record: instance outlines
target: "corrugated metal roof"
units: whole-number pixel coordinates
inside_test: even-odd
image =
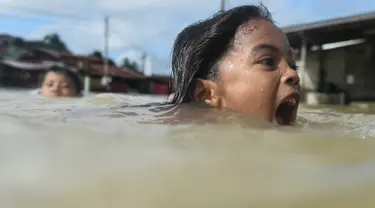
[[[355,23],[362,21],[369,21],[374,20],[375,22],[375,12],[369,12],[367,13],[366,13],[355,15],[344,17],[327,20],[321,21],[305,24],[300,24],[283,27],[282,30],[286,33],[298,32],[328,27],[335,25],[341,25]]]
[[[0,62],[1,63],[10,67],[19,69],[23,70],[34,71],[43,71],[54,65],[60,64],[56,62],[41,62],[35,63],[18,61],[14,60],[6,59],[2,59]]]
[[[104,65],[100,59],[96,57],[80,55],[75,55],[64,52],[62,52],[48,48],[38,48],[34,50],[42,51],[62,60],[65,64],[72,68],[76,68],[79,61],[89,61],[91,68],[93,75],[103,76],[105,75],[104,70]],[[5,59],[0,62],[6,65],[24,70],[45,70],[49,67],[54,64],[50,62],[43,62],[43,61],[36,63],[12,60],[8,59]],[[142,74],[126,68],[114,66],[110,65],[108,69],[109,75],[115,77],[131,79],[142,79],[146,77]]]
[[[43,52],[48,54],[56,58],[60,58],[60,53],[54,50],[49,49],[45,48],[35,48],[34,50]]]
[[[65,62],[69,65],[76,67],[78,61],[90,61],[91,71],[94,75],[104,76],[105,75],[104,70],[104,64],[100,63],[102,62],[99,58],[90,56],[75,55],[69,54],[60,54],[64,61]],[[142,79],[146,77],[142,74],[123,67],[113,66],[109,65],[108,68],[109,75],[115,77],[133,79]]]
[[[142,79],[145,78],[143,75],[136,72],[132,71],[128,69],[122,68],[115,66],[109,66],[108,68],[108,72],[110,76],[122,78]],[[105,75],[104,70],[104,65],[102,64],[91,64],[91,69],[93,74],[103,76]]]
[[[84,61],[86,60],[90,61],[101,62],[101,60],[97,57],[90,56],[78,55],[74,55],[72,54],[59,52],[61,57],[61,58],[66,59],[72,59]]]
[[[18,37],[12,36],[8,34],[0,34],[0,43],[4,41],[11,41],[15,39],[20,39]]]

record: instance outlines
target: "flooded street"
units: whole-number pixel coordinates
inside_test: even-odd
[[[301,107],[297,127],[272,127],[260,125],[252,128],[246,128],[238,123],[224,124],[169,125],[161,124],[140,124],[132,117],[111,116],[111,108],[129,103],[138,104],[163,100],[162,97],[143,97],[127,95],[93,95],[84,99],[58,100],[37,97],[21,91],[0,91],[0,207],[91,207],[135,207],[139,208],[164,207],[200,207],[204,208],[233,207],[323,207],[350,207],[371,208],[375,206],[375,158],[375,117],[373,109],[353,106],[344,108],[325,106],[311,108]],[[146,109],[143,118],[148,119]]]

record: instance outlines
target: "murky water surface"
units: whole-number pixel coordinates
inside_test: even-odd
[[[341,207],[375,207],[375,117],[371,106],[354,106],[342,108],[323,106],[316,108],[301,108],[297,127],[275,127],[254,120],[230,119],[225,114],[221,122],[213,122],[213,114],[185,111],[186,120],[191,121],[198,117],[204,123],[182,122],[178,125],[163,124],[154,118],[164,118],[160,112],[153,112],[146,108],[118,108],[123,105],[163,101],[161,97],[141,97],[134,95],[95,95],[80,99],[48,99],[30,95],[26,92],[12,91],[0,91],[0,207],[70,207],[132,207],[136,208],[167,207],[212,208],[225,207]],[[173,117],[173,111],[167,117]]]

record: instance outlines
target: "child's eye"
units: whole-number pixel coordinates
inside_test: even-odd
[[[265,58],[261,60],[260,63],[264,65],[269,69],[272,70],[276,68],[276,64],[277,65],[275,60],[271,58]]]
[[[43,84],[48,87],[52,87],[53,85],[53,83],[51,82]]]

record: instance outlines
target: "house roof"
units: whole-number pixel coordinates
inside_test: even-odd
[[[129,69],[122,68],[115,66],[109,66],[108,69],[108,75],[110,76],[122,78],[133,79],[143,79],[145,78],[144,75],[140,74]],[[91,64],[91,73],[95,75],[104,76],[105,74],[104,69],[104,65],[102,64]]]
[[[27,71],[44,71],[52,66],[58,64],[54,62],[40,62],[36,63],[19,61],[8,59],[2,59],[1,61],[0,59],[0,63],[10,67],[19,69]]]
[[[85,61],[102,62],[102,60],[100,58],[92,56],[78,55],[71,54],[69,53],[59,52],[59,53],[61,57],[61,58],[65,59],[69,59]]]
[[[51,67],[59,63],[54,62],[41,62],[35,63],[19,61],[8,59],[2,59],[0,62],[1,63],[5,65],[9,66],[13,68],[16,68],[27,71],[44,71]],[[135,72],[118,67],[114,66],[109,66],[108,71],[109,75],[115,77],[126,78],[137,79],[144,78],[144,76]],[[105,75],[104,70],[104,66],[101,64],[91,64],[91,73],[94,75],[103,76]]]
[[[54,50],[49,49],[40,47],[41,48],[36,48],[32,50],[39,51],[40,51],[48,54],[53,57],[57,58],[61,58],[60,53]]]
[[[354,39],[365,38],[369,36],[366,32],[367,31],[375,28],[375,12],[370,12],[366,13],[360,14],[344,17],[326,20],[305,24],[301,24],[284,27],[282,29],[286,34],[292,46],[297,47],[301,45],[302,41],[302,37],[306,38],[309,42],[316,44],[321,44],[330,43],[349,40]]]
[[[4,41],[11,41],[17,39],[21,39],[18,37],[12,36],[8,34],[0,34],[0,43],[2,43]]]
[[[94,75],[100,76],[104,76],[105,75],[103,62],[100,58],[92,56],[78,55],[62,52],[49,49],[42,49],[42,50],[55,55],[58,55],[68,66],[76,68],[79,61],[89,61],[91,69],[91,73]],[[108,75],[115,77],[131,79],[135,79],[144,78],[144,75],[138,73],[126,68],[108,65]]]
[[[26,47],[33,48],[42,48],[58,51],[58,52],[71,54],[71,52],[66,50],[60,50],[56,49],[56,47],[50,44],[43,42],[45,41],[37,40],[26,40],[25,43]]]
[[[305,31],[321,28],[324,28],[333,26],[349,24],[356,23],[364,21],[373,20],[375,20],[375,12],[370,12],[366,13],[349,16],[331,19],[320,21],[304,24],[290,25],[292,26],[283,27],[282,30],[286,33],[296,32]]]
[[[91,68],[91,73],[94,75],[103,76],[105,75],[104,70],[104,66],[103,62],[100,58],[91,56],[77,55],[72,54],[68,52],[63,52],[55,50],[50,48],[40,47],[36,47],[32,49],[38,51],[45,53],[54,57],[62,61],[67,65],[72,68],[76,69],[78,61],[89,61]],[[24,70],[45,70],[54,64],[54,62],[43,62],[43,61],[36,63],[27,62],[5,59],[0,62],[4,64],[12,67],[17,68]],[[108,75],[110,76],[129,79],[141,79],[145,78],[143,74],[134,71],[129,69],[110,65],[108,67]]]

